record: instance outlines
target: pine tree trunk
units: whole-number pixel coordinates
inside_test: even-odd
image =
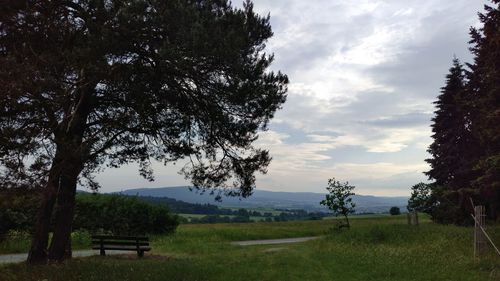
[[[47,261],[47,250],[51,218],[56,200],[58,186],[60,173],[60,164],[61,160],[60,153],[57,151],[50,169],[47,183],[43,191],[40,208],[38,209],[36,223],[34,229],[30,250],[28,254],[27,263],[31,264],[46,263]]]
[[[51,261],[61,262],[66,258],[71,258],[71,234],[73,217],[75,205],[76,188],[79,176],[84,166],[84,159],[86,159],[88,151],[82,146],[84,133],[88,115],[91,109],[90,104],[91,97],[96,85],[88,83],[85,88],[81,90],[78,102],[73,112],[68,117],[67,123],[64,124],[64,130],[58,144],[63,158],[58,188],[54,219],[54,233],[49,248],[48,259]]]
[[[57,198],[57,202],[54,221],[54,232],[49,249],[49,253],[48,257],[50,261],[55,261],[59,262],[71,257],[71,246],[70,242],[71,238],[72,223],[74,211],[76,190],[78,177],[82,169],[81,165],[74,161],[67,163],[61,174],[60,186]]]
[[[30,264],[45,263],[47,260],[47,252],[46,252],[48,243],[50,223],[53,209],[56,199],[56,189],[54,183],[48,182],[43,195],[41,207],[39,209],[37,214],[37,218],[35,228],[32,239],[31,247],[28,256],[27,262]]]
[[[64,259],[68,259],[72,258],[72,246],[71,233],[68,241],[68,242],[66,246],[64,255]]]

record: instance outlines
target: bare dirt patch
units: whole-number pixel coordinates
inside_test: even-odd
[[[269,248],[264,250],[263,252],[266,253],[271,253],[278,252],[289,249],[286,247],[272,247],[274,248]]]

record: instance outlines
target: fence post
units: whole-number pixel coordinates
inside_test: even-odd
[[[419,223],[418,216],[418,212],[416,211],[412,211],[407,213],[407,221],[408,225],[417,225],[418,227]]]
[[[475,206],[474,209],[475,222],[474,235],[474,253],[475,257],[479,257],[485,253],[487,248],[487,242],[485,238],[485,236],[481,228],[486,229],[485,222],[486,215],[485,212],[485,207],[483,206]]]

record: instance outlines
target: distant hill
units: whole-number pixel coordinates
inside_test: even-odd
[[[166,197],[191,203],[211,204],[223,207],[252,208],[297,209],[303,209],[309,211],[324,211],[327,209],[318,203],[325,198],[325,194],[308,192],[277,192],[261,190],[255,190],[252,196],[245,198],[223,197],[221,202],[215,201],[215,196],[208,193],[201,194],[195,190],[190,191],[188,186],[179,186],[175,187],[127,189],[119,193],[127,195],[133,195],[157,197]],[[403,212],[406,208],[408,197],[384,197],[364,195],[356,195],[352,198],[356,204],[356,210],[358,213],[367,212],[379,213],[388,211],[390,207],[395,206],[400,207]]]

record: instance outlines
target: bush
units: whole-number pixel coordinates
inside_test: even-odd
[[[3,234],[3,241],[0,241],[0,254],[5,253],[25,252],[29,249],[30,241],[31,243],[31,238],[30,234],[24,231],[13,230],[9,230],[7,233]]]
[[[91,233],[102,233],[131,235],[146,234],[160,234],[173,232],[179,223],[178,217],[171,214],[167,208],[163,206],[153,205],[142,201],[134,197],[130,197],[115,195],[77,194],[76,201],[74,223],[72,238],[72,247],[87,247],[90,243]],[[14,190],[0,190],[0,252],[26,252],[29,248],[32,231],[40,201],[40,192],[36,190],[18,189]],[[48,231],[53,231],[52,227]]]
[[[86,230],[95,233],[99,232],[104,233],[111,233],[116,235],[123,234],[129,235],[146,234],[160,234],[174,232],[179,223],[177,216],[171,215],[169,211],[166,207],[158,205],[153,205],[142,201],[134,197],[116,195],[78,194],[76,204],[74,222],[74,230]]]
[[[392,215],[400,215],[401,213],[401,212],[399,207],[391,207],[389,213]]]
[[[19,189],[13,190],[2,190],[0,193],[0,242],[3,236],[12,231],[31,232],[32,227],[35,220],[39,202],[40,194],[37,190]]]
[[[86,230],[78,230],[71,233],[71,239],[72,247],[76,247],[74,246],[80,247],[85,246],[89,246],[92,244],[91,241],[91,233],[90,233]]]

